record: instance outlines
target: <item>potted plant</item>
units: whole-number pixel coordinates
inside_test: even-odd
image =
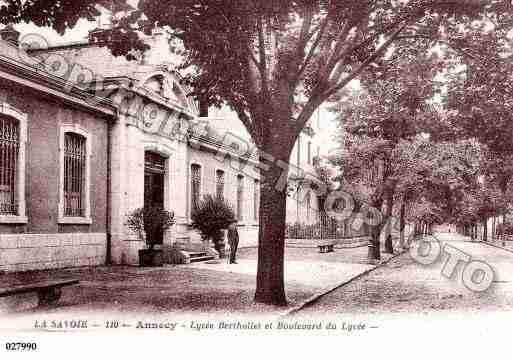
[[[214,245],[214,247],[221,257],[225,257],[225,248],[224,235],[222,230],[227,229],[230,224],[235,220],[235,214],[231,206],[221,197],[209,195],[205,195],[192,210],[191,217],[193,228],[199,230],[203,238],[207,240],[211,240]]]
[[[127,216],[127,226],[132,232],[137,233],[139,237],[146,242],[147,249],[139,250],[139,266],[163,266],[163,259],[162,250],[158,249],[155,249],[155,245],[162,244],[162,234],[175,223],[174,218],[174,213],[166,211],[158,207],[146,207],[136,209]]]

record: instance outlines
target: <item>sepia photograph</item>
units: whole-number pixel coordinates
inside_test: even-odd
[[[513,0],[0,0],[0,358],[30,354],[37,357],[104,356],[264,357],[397,357],[470,356],[506,357],[513,314]]]

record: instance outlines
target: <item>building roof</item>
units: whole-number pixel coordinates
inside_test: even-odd
[[[91,44],[85,41],[51,47],[29,50],[32,55],[36,57],[43,57],[50,54],[57,54],[65,58],[69,65],[80,64],[81,66],[90,70],[96,75],[106,78],[122,77],[135,78],[135,74],[148,72],[153,70],[156,66],[148,64],[144,65],[135,61],[130,61],[122,56],[113,56],[108,48],[99,43]]]
[[[61,78],[48,73],[38,60],[29,55],[24,51],[12,43],[0,40],[0,77],[51,96],[59,98],[64,101],[75,106],[79,106],[86,110],[101,113],[109,117],[113,118],[116,112],[111,100],[95,96],[88,92]]]
[[[175,110],[179,108],[190,116],[197,116],[198,110],[195,101],[187,95],[190,91],[182,83],[180,75],[168,64],[160,64],[155,61],[143,61],[129,60],[122,56],[114,56],[109,49],[101,43],[77,42],[59,46],[33,49],[31,53],[42,61],[50,62],[54,59],[64,59],[69,69],[67,73],[61,75],[72,81],[82,81],[84,77],[89,79],[88,87],[92,91],[98,91],[98,84],[103,85],[107,83],[117,85],[125,84],[131,89],[136,90],[142,95],[152,97],[163,105],[168,105]],[[84,73],[83,77],[79,77],[78,73]],[[84,86],[82,82],[78,85]],[[160,97],[158,101],[155,96]],[[78,70],[74,68],[78,65]],[[75,69],[75,74],[71,73]]]

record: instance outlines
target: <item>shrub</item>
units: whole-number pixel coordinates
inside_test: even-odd
[[[496,226],[496,232],[497,234],[501,234],[503,230],[505,235],[513,235],[513,223],[507,222],[506,222],[504,226],[502,223],[498,223]]]
[[[126,225],[131,231],[138,234],[140,238],[145,240],[149,249],[153,250],[154,246],[158,244],[160,238],[155,233],[161,233],[170,228],[175,222],[173,212],[166,211],[158,207],[145,207],[143,208],[138,208],[127,215],[127,220]]]
[[[219,232],[224,229],[227,229],[230,224],[235,220],[235,214],[230,204],[220,197],[209,195],[205,195],[193,209],[191,214],[192,226],[195,229],[199,230],[204,237],[211,238],[214,242],[222,240],[222,236]]]

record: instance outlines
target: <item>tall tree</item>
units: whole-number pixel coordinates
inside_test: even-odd
[[[379,176],[375,178],[374,189],[370,204],[379,211],[384,206],[382,223],[373,228],[368,256],[371,261],[380,258],[379,238],[383,227],[392,216],[395,192],[400,178],[408,173],[401,172],[404,162],[400,161],[398,147],[402,140],[413,139],[423,132],[424,116],[432,110],[426,101],[435,95],[433,82],[438,70],[438,61],[436,56],[428,51],[430,47],[429,42],[415,48],[401,43],[391,55],[375,62],[373,67],[361,77],[362,90],[357,94],[343,99],[332,108],[339,116],[341,130],[340,139],[347,151],[345,157],[339,165],[350,167],[352,172],[365,170],[369,164],[380,167]],[[386,234],[385,249],[389,254],[393,252],[391,237]],[[354,142],[345,140],[345,135],[359,140]]]
[[[408,217],[406,212],[407,208],[411,210],[416,207],[430,184],[437,164],[436,147],[429,139],[421,135],[414,139],[409,141],[404,140],[400,142],[396,149],[397,182],[396,191],[397,200],[399,201],[399,207],[398,211],[400,234],[400,243],[405,245],[405,235],[406,221]],[[414,216],[409,216],[418,222],[420,220]]]
[[[156,26],[170,28],[174,35],[182,40],[187,51],[187,64],[193,64],[195,71],[187,78],[196,90],[196,94],[212,103],[226,102],[234,109],[248,130],[260,152],[261,167],[266,169],[261,182],[259,249],[257,281],[255,301],[280,305],[286,305],[284,285],[284,240],[286,193],[283,183],[288,171],[287,163],[298,135],[317,108],[325,101],[363,73],[372,63],[384,55],[389,47],[403,35],[412,38],[416,35],[432,38],[440,35],[447,24],[468,23],[471,16],[476,16],[492,0],[415,0],[407,1],[385,0],[310,0],[280,1],[258,0],[239,1],[225,0],[139,0],[136,8],[126,9],[127,0],[86,0],[82,1],[42,0],[21,1],[9,0],[0,9],[0,22],[34,21],[37,25],[51,25],[61,32],[75,25],[80,17],[91,19],[97,14],[96,5],[114,4],[118,14],[113,19],[113,29],[102,38],[110,40],[109,45],[116,55],[145,48],[137,35],[138,31],[149,31]]]
[[[513,124],[510,117],[513,110],[513,43],[510,34],[513,29],[513,22],[510,16],[505,16],[503,12],[497,12],[488,16],[488,21],[477,24],[458,39],[450,39],[449,41],[460,43],[465,49],[465,55],[452,60],[452,69],[448,77],[448,93],[445,99],[445,104],[448,110],[447,119],[457,136],[475,139],[485,147],[486,157],[483,163],[483,173],[489,186],[499,189],[502,197],[494,200],[497,204],[496,208],[501,208],[505,217],[508,186],[513,176],[513,144],[511,140],[513,133]],[[481,193],[479,197],[494,198],[494,196]],[[491,215],[493,211],[484,211]],[[513,6],[510,2],[509,9]]]

